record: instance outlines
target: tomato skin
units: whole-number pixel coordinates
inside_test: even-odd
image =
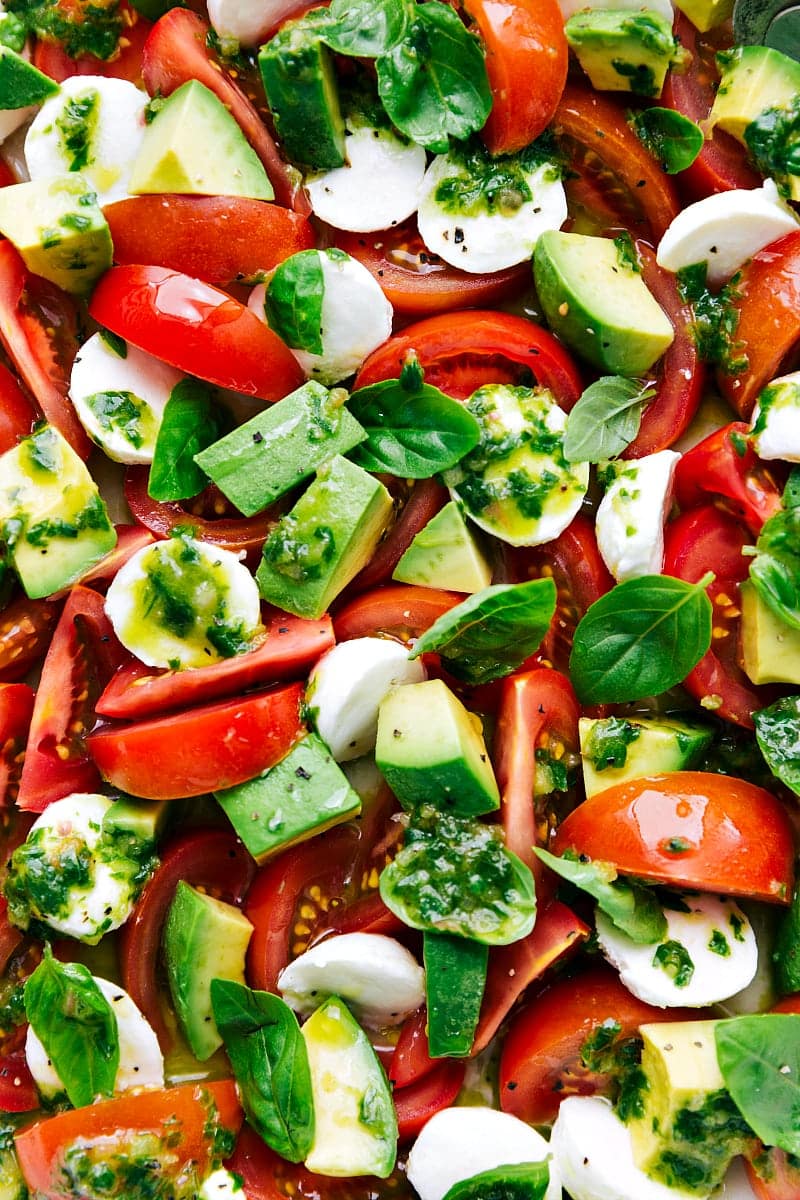
[[[38,417],[36,408],[23,391],[14,375],[0,363],[0,455],[16,446],[19,439],[28,435],[31,431]]]
[[[24,1049],[17,1049],[6,1055],[0,1055],[0,1112],[19,1113],[35,1110],[40,1106],[39,1094],[27,1064]]]
[[[33,600],[20,595],[0,612],[0,681],[13,682],[24,677],[33,666],[44,656],[60,614],[60,604],[47,600]]]
[[[416,1136],[432,1116],[453,1104],[463,1083],[466,1067],[464,1063],[454,1060],[444,1060],[422,1078],[393,1092],[393,1100],[397,1115],[399,1140],[401,1144]]]
[[[22,683],[0,683],[0,808],[8,807],[16,800],[21,772],[21,762],[27,740],[35,698],[33,689]]]
[[[427,1023],[427,1009],[422,1007],[404,1021],[387,1072],[390,1083],[396,1088],[402,1088],[422,1078],[435,1068],[442,1061],[430,1057],[428,1050]]]
[[[464,600],[464,594],[413,585],[389,585],[363,593],[333,615],[334,629],[337,641],[384,634],[406,641],[420,636],[442,615]]]
[[[449,500],[449,491],[435,478],[415,482],[399,513],[375,551],[370,561],[354,579],[340,596],[339,602],[348,600],[353,596],[373,587],[390,582],[392,574],[400,559],[418,533]]]
[[[299,709],[303,689],[301,684],[290,685],[165,716],[159,716],[131,725],[122,725],[92,734],[87,740],[89,752],[103,777],[115,787],[143,799],[166,800],[200,795],[243,783],[281,760],[302,733]]]
[[[766,1152],[769,1174],[765,1179],[761,1177],[752,1162],[745,1163],[748,1180],[758,1200],[796,1200],[800,1193],[800,1169],[789,1162],[785,1151],[773,1147]]]
[[[675,471],[674,495],[681,509],[686,510],[705,504],[711,495],[722,498],[725,507],[729,507],[735,516],[743,520],[754,535],[759,534],[765,522],[782,509],[782,488],[769,465],[762,462],[755,453],[749,439],[749,427],[742,422],[734,422],[715,431],[682,456]]]
[[[115,333],[154,356],[211,383],[270,401],[278,400],[303,383],[304,375],[287,346],[243,304],[203,281],[163,267],[127,265],[111,268],[101,279],[88,305],[91,316]]]
[[[741,779],[695,771],[679,771],[666,775],[654,775],[616,785],[585,800],[565,820],[556,833],[554,852],[562,854],[569,849],[598,861],[611,863],[621,872],[672,887],[689,888],[786,904],[791,900],[794,869],[793,830],[783,805],[770,793]]]

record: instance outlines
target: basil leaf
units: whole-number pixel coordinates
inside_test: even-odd
[[[615,927],[639,944],[652,944],[664,941],[668,931],[667,920],[654,892],[646,886],[618,877],[615,869],[611,864],[580,860],[574,857],[558,857],[541,848],[534,848],[534,852],[544,864],[562,878],[594,898],[598,906],[609,918]]]
[[[618,457],[636,437],[639,431],[643,409],[648,401],[655,395],[655,389],[643,385],[637,381],[615,376],[601,377],[585,390],[567,418],[564,437],[564,455],[568,462],[585,462],[596,463]]]
[[[270,327],[289,347],[317,354],[323,353],[322,328],[322,307],[325,288],[323,271],[318,251],[313,249],[294,253],[277,268],[268,285],[265,297],[265,310]]]
[[[99,334],[102,341],[107,347],[110,350],[120,358],[127,359],[128,350],[127,343],[123,338],[109,330],[105,329],[100,329]]]
[[[186,379],[178,383],[172,391],[163,413],[149,476],[148,495],[158,501],[179,500],[194,497],[210,483],[208,477],[194,461],[194,457],[218,439],[222,430],[221,416],[214,403],[212,390],[198,380]]]
[[[793,628],[800,629],[800,508],[794,507],[778,513],[764,524],[756,544],[757,554],[750,566],[750,577],[761,599],[781,621]]]
[[[800,1014],[758,1014],[718,1022],[714,1030],[718,1062],[726,1086],[742,1115],[765,1145],[779,1147],[794,1155],[800,1154],[800,1021]]]
[[[414,13],[415,5],[407,0],[332,0],[328,11],[331,23],[323,25],[322,40],[336,53],[360,57],[377,57],[391,50],[404,36]]]
[[[550,1178],[548,1162],[544,1161],[499,1166],[456,1183],[446,1193],[443,1200],[542,1200],[546,1193]]]
[[[436,651],[451,674],[471,685],[479,685],[508,675],[537,650],[549,627],[556,608],[557,590],[552,578],[541,578],[514,585],[494,585],[476,593],[438,619],[416,642],[408,657],[413,659],[425,652]]]
[[[773,957],[775,982],[778,992],[782,995],[790,995],[800,991],[800,886],[795,890],[790,908],[782,916],[778,925],[773,951]]]
[[[291,1162],[303,1162],[311,1147],[314,1135],[314,1113],[307,1050],[295,1015],[282,999],[268,992],[255,991],[233,981],[212,979],[210,989],[214,1020],[223,1039],[241,1094],[243,1106],[249,1122],[269,1146]]]
[[[661,693],[681,682],[707,651],[711,643],[712,608],[705,589],[714,576],[710,573],[694,585],[668,576],[645,576],[619,584],[589,608],[576,629],[570,661],[571,678],[579,698],[583,704],[621,703]]]
[[[784,508],[789,509],[800,507],[800,466],[795,465],[791,470],[783,492],[782,501]]]
[[[412,392],[399,380],[388,380],[353,392],[348,406],[352,414],[366,431],[367,437],[349,453],[349,457],[367,471],[387,472],[403,478],[425,479],[453,466],[477,445],[480,435],[478,422],[463,405],[435,388],[424,384]]]
[[[772,773],[796,794],[800,796],[800,696],[782,698],[770,706],[753,714],[757,742]]]
[[[397,129],[433,153],[447,153],[450,137],[463,140],[483,126],[491,110],[492,100],[483,53],[477,39],[469,33],[455,12],[440,0],[430,0],[417,6],[415,18],[404,39],[376,62],[379,94],[387,113]]]
[[[46,945],[43,960],[25,983],[24,1000],[27,1019],[38,1037],[63,1084],[70,1102],[76,1109],[90,1104],[99,1096],[112,1097],[119,1063],[119,1042],[117,1022],[113,1009],[86,967],[79,963],[60,963],[53,957],[50,947]]]
[[[699,126],[693,121],[679,113],[667,108],[651,107],[632,116],[630,123],[643,145],[659,162],[667,174],[676,174],[688,168],[697,158],[704,145],[704,135]]]

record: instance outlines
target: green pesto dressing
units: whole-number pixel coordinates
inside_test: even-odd
[[[479,139],[474,138],[458,146],[452,145],[448,157],[456,170],[440,181],[434,195],[437,205],[445,211],[456,216],[473,217],[483,215],[513,216],[524,204],[530,203],[534,198],[529,177],[540,167],[549,164],[552,179],[559,177],[560,169],[552,160],[553,147],[549,139],[540,139],[516,154],[491,156]]]
[[[60,135],[60,147],[69,165],[70,172],[80,172],[92,163],[91,146],[97,124],[100,97],[98,90],[89,90],[81,96],[72,97],[67,101],[55,123]]]
[[[584,748],[584,753],[590,760],[595,771],[601,772],[610,768],[617,769],[624,768],[627,760],[629,746],[641,736],[641,727],[635,723],[618,717],[598,720],[592,727]]]
[[[107,391],[93,394],[85,398],[84,403],[94,416],[102,430],[107,433],[117,432],[137,450],[146,444],[154,444],[158,430],[158,424],[152,410],[137,396],[129,391]]]

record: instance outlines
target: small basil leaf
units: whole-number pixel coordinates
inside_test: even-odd
[[[428,651],[438,652],[451,674],[471,685],[479,685],[508,675],[537,650],[549,627],[556,608],[557,590],[553,579],[541,578],[514,585],[494,585],[476,593],[443,615],[417,640],[409,657],[414,658]]]
[[[213,402],[213,392],[205,385],[197,380],[187,379],[178,383],[172,392],[163,413],[149,476],[148,495],[158,501],[179,500],[194,497],[208,485],[208,477],[194,461],[194,457],[214,442],[222,432],[220,416]]]
[[[791,906],[782,916],[778,925],[773,951],[775,983],[778,991],[781,995],[792,995],[800,990],[800,886],[794,892]]]
[[[652,107],[639,112],[631,118],[630,123],[643,145],[660,163],[667,174],[676,174],[688,168],[697,158],[704,145],[704,135],[699,126],[692,120],[668,108]]]
[[[128,349],[127,344],[123,338],[109,330],[105,329],[100,329],[99,334],[102,341],[114,354],[123,359],[127,359]]]
[[[782,501],[784,508],[789,509],[800,507],[800,466],[794,466],[791,470],[783,492]]]
[[[46,945],[44,958],[25,983],[24,1000],[27,1019],[40,1040],[64,1087],[71,1104],[76,1108],[89,1105],[99,1096],[112,1097],[119,1063],[119,1041],[117,1021],[112,1007],[86,967],[79,963],[60,963],[53,956],[50,948]]]
[[[713,577],[710,573],[695,585],[667,576],[645,576],[619,584],[589,608],[576,629],[570,661],[571,678],[579,698],[584,704],[619,703],[659,694],[681,682],[707,651],[711,643],[712,607],[705,590]]]
[[[241,1094],[248,1121],[271,1148],[291,1162],[303,1162],[311,1147],[314,1134],[314,1114],[310,1071],[306,1046],[296,1017],[282,999],[268,992],[255,991],[233,981],[213,979],[210,988],[214,1019],[227,1051]]]
[[[782,698],[770,706],[753,714],[757,742],[772,773],[796,794],[800,796],[800,696]]]
[[[618,877],[615,868],[609,864],[589,861],[585,862],[567,856],[560,858],[540,848],[533,849],[542,862],[562,878],[593,897],[599,907],[609,918],[615,927],[639,944],[652,944],[664,941],[668,931],[667,920],[654,892],[645,886]]]
[[[416,6],[408,0],[333,0],[329,8],[330,24],[326,23],[322,31],[322,40],[337,53],[359,57],[377,57],[391,50],[405,35]]]
[[[325,289],[323,270],[318,251],[312,249],[294,254],[281,263],[274,273],[266,290],[265,310],[270,327],[289,347],[317,354],[323,353],[322,329],[322,307]]]
[[[614,375],[598,379],[585,390],[567,418],[564,439],[564,455],[568,462],[585,462],[596,463],[618,457],[636,437],[639,431],[642,413],[646,404],[655,394],[655,390],[636,381]]]
[[[483,126],[491,110],[492,100],[483,53],[479,43],[449,6],[436,0],[417,6],[414,21],[401,42],[377,60],[378,90],[387,113],[397,129],[433,153],[447,153],[450,137],[463,140]]]
[[[543,1200],[549,1184],[550,1174],[547,1162],[530,1162],[497,1167],[456,1183],[448,1191],[442,1200]]]
[[[387,472],[403,478],[425,479],[452,467],[476,446],[480,436],[478,423],[462,404],[433,387],[423,384],[411,392],[405,381],[389,380],[358,390],[352,394],[348,407],[367,433],[367,438],[351,451],[349,457],[367,471]]]
[[[764,524],[756,544],[757,553],[750,566],[750,577],[762,601],[774,612],[777,617],[792,628],[800,629],[800,508],[794,507],[777,513]]]
[[[726,1086],[742,1115],[765,1145],[778,1147],[795,1156],[800,1154],[800,1030],[800,1014],[758,1014],[718,1022],[714,1030],[718,1062]]]

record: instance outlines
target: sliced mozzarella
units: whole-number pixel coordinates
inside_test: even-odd
[[[758,1200],[748,1178],[743,1158],[735,1158],[724,1179],[717,1189],[712,1193],[711,1200]]]
[[[603,954],[619,971],[622,982],[639,999],[659,1007],[683,1006],[702,1007],[722,1001],[745,988],[754,977],[757,967],[757,946],[752,927],[747,917],[733,901],[708,894],[684,894],[682,898],[690,912],[664,909],[669,931],[661,945],[637,943],[618,930],[601,910],[596,912],[597,935]],[[678,968],[684,964],[688,978],[682,981]]]
[[[77,170],[93,187],[101,206],[127,198],[131,169],[139,151],[145,127],[144,111],[148,100],[147,94],[125,80],[77,74],[65,80],[58,94],[46,101],[30,126],[25,143],[26,162],[32,180],[61,176]],[[85,123],[86,153],[79,156],[67,145],[67,139]]]
[[[288,17],[295,15],[298,10],[297,0],[208,0],[207,8],[209,20],[220,39],[237,43],[243,46],[256,47]]]
[[[398,1025],[425,1002],[424,970],[410,952],[395,939],[381,935],[357,932],[327,938],[296,958],[279,976],[278,987],[287,1003],[298,1013],[309,1016],[329,996],[336,995],[346,1002],[360,1022],[375,1029]]]
[[[516,1117],[486,1107],[457,1107],[441,1110],[426,1123],[410,1151],[407,1169],[408,1178],[421,1200],[442,1200],[454,1184],[500,1166],[542,1161],[550,1157],[550,1148],[544,1138],[528,1125]],[[561,1184],[558,1165],[550,1158],[550,1181],[545,1196],[545,1200],[561,1200]]]
[[[240,638],[250,637],[260,624],[260,599],[256,582],[245,565],[232,552],[189,538],[172,538],[146,547],[134,554],[118,572],[108,590],[105,609],[118,638],[128,650],[149,666],[198,667],[223,658],[214,645],[213,634],[226,629]],[[176,629],[172,623],[172,609],[177,606],[192,619],[183,629]]]
[[[571,1096],[562,1101],[549,1144],[566,1190],[573,1200],[686,1200],[697,1199],[697,1193],[688,1193],[653,1180],[635,1165],[629,1129],[616,1115],[608,1100],[600,1097]]]
[[[198,1194],[197,1200],[228,1200],[232,1196],[244,1197],[241,1181],[236,1175],[223,1168],[219,1168],[211,1173],[204,1181]]]
[[[91,438],[114,461],[129,464],[146,464],[152,462],[158,431],[166,404],[172,390],[184,376],[178,370],[127,344],[125,357],[121,357],[100,334],[94,334],[79,350],[73,365],[69,393],[79,419]]]
[[[505,211],[459,211],[452,202],[441,203],[436,194],[443,181],[463,175],[464,165],[450,155],[440,155],[433,160],[426,173],[418,213],[419,233],[428,250],[451,265],[471,273],[488,273],[498,271],[530,259],[539,238],[546,230],[559,230],[568,216],[564,187],[551,164],[542,164],[532,170],[522,172],[532,197]]]
[[[311,673],[307,695],[307,701],[315,727],[337,762],[358,758],[375,746],[378,711],[381,703],[390,690],[403,684],[422,682],[426,671],[418,660],[409,660],[408,651],[403,645],[388,639],[365,637],[342,642],[323,655]]]
[[[131,998],[122,988],[104,978],[92,977],[111,1006],[116,1018],[119,1041],[119,1063],[113,1090],[117,1093],[140,1087],[164,1087],[164,1061],[155,1032]],[[28,1067],[43,1098],[51,1098],[64,1090],[64,1085],[47,1054],[39,1038],[30,1025],[27,1032],[25,1050]]]
[[[662,571],[664,548],[664,524],[670,508],[673,479],[676,466],[681,456],[669,449],[634,460],[608,464],[606,477],[613,475],[597,511],[596,524],[597,540],[601,555],[610,572],[618,582],[649,574],[658,574]]]
[[[707,262],[709,283],[715,286],[724,283],[735,271],[760,250],[785,234],[799,229],[798,220],[790,207],[781,200],[774,182],[767,180],[762,187],[750,190],[739,189],[709,196],[685,208],[672,222],[662,237],[657,253],[657,263],[672,273],[698,262]]]
[[[338,229],[356,232],[372,232],[390,228],[412,215],[418,207],[426,168],[426,155],[422,146],[401,140],[390,130],[360,124],[345,134],[346,165],[306,177],[305,185],[312,208],[317,217]]]
[[[792,462],[800,462],[800,370],[774,380],[761,394],[753,412],[751,423],[753,445],[760,458],[768,460],[777,459]]]
[[[674,16],[672,0],[557,0],[565,21],[577,13],[590,10],[595,11],[607,10],[626,11],[644,11],[655,12],[664,17],[671,22]]]

